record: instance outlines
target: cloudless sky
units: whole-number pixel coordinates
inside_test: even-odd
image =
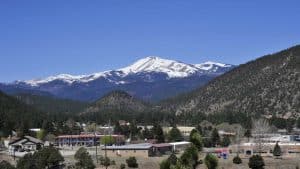
[[[46,1],[36,0],[1,0],[0,5],[0,82],[6,82],[43,77],[61,73],[84,74],[125,67],[140,58],[151,55],[160,56],[165,58],[178,60],[189,63],[198,63],[208,60],[234,64],[240,64],[254,59],[260,56],[278,51],[300,43],[300,0],[253,0],[249,1],[233,0],[111,0],[50,0]]]

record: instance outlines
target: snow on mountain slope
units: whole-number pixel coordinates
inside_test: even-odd
[[[198,71],[198,70],[195,66],[188,64],[182,63],[177,61],[164,59],[158,57],[152,56],[139,60],[130,66],[127,67],[119,70],[125,73],[126,74],[130,74],[142,72],[160,72],[165,73],[170,77],[168,78],[181,77],[185,77]]]
[[[23,81],[18,81],[15,83],[24,83],[31,86],[37,86],[57,80],[63,81],[63,82],[71,84],[75,82],[79,82],[84,83],[92,81],[102,77],[113,83],[118,84],[123,84],[127,82],[120,80],[115,80],[115,78],[110,78],[113,76],[117,76],[121,78],[131,75],[141,73],[156,72],[160,73],[164,73],[170,78],[183,78],[198,73],[209,73],[216,72],[220,68],[228,68],[234,66],[231,65],[213,62],[206,62],[199,64],[188,64],[177,61],[165,59],[159,57],[153,56],[148,57],[144,58],[137,61],[131,65],[127,67],[116,70],[108,71],[101,72],[88,75],[77,75],[77,76],[66,74],[60,74],[56,76],[51,76],[44,79],[38,79]]]

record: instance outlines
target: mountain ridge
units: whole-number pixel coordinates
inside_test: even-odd
[[[75,76],[67,74],[62,74],[55,76],[51,76],[47,78],[43,79],[23,81],[18,81],[8,84],[0,84],[0,89],[5,92],[16,93],[15,91],[38,91],[45,92],[60,98],[91,102],[94,101],[108,93],[115,90],[123,90],[142,100],[155,102],[165,98],[174,96],[183,92],[189,91],[197,87],[205,84],[214,78],[235,67],[234,65],[225,64],[214,62],[205,62],[201,64],[188,64],[181,62],[152,56],[141,59],[124,68],[108,71],[100,72],[88,75],[81,75]]]
[[[214,79],[202,87],[177,97],[165,101],[161,104],[164,105],[165,111],[172,111],[177,113],[175,114],[183,114],[193,112],[197,114],[210,114],[231,112],[244,113],[251,115],[275,115],[281,117],[294,117],[299,116],[300,110],[300,45],[299,45],[271,54],[263,56],[257,59],[241,65]]]

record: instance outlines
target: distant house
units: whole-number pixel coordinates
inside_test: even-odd
[[[192,144],[190,143],[192,142],[183,141],[179,142],[173,142],[168,144],[172,145],[172,151],[177,152],[183,151]]]
[[[15,152],[31,151],[35,151],[38,150],[44,146],[44,145],[43,141],[40,140],[30,136],[23,136],[25,137],[18,138],[13,140],[9,142],[9,151],[10,153]]]
[[[185,126],[177,126],[178,130],[179,129],[183,136],[188,137],[193,129],[195,129],[195,127]],[[163,127],[163,131],[166,133],[167,133],[174,127]]]

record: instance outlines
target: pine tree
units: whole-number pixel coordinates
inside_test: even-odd
[[[280,146],[278,144],[278,142],[277,142],[274,148],[273,153],[274,156],[281,156],[281,152],[282,154]]]
[[[220,137],[218,133],[218,130],[215,128],[214,128],[211,135],[211,141],[213,146],[215,147],[220,144]]]

